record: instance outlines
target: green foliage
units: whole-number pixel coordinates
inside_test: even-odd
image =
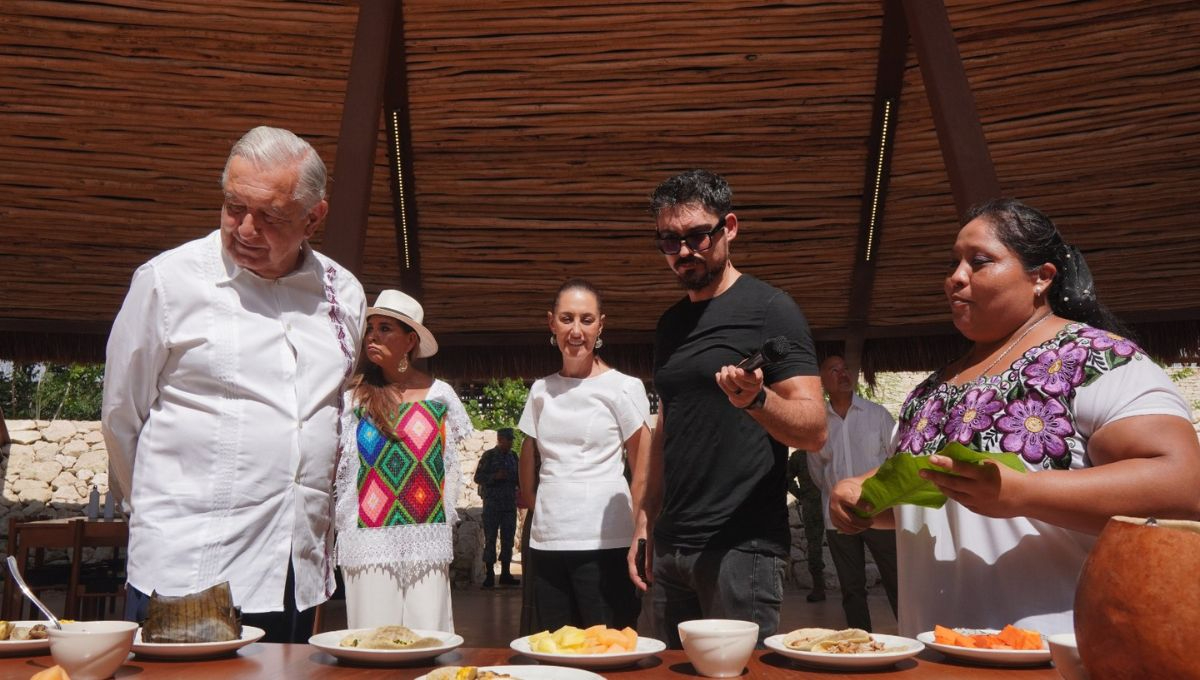
[[[1168,374],[1171,380],[1177,383],[1192,377],[1196,372],[1195,368],[1190,366],[1181,366],[1174,370],[1168,369]]]
[[[59,420],[100,420],[104,366],[100,364],[50,364],[17,362],[0,371],[0,398],[6,419]]]
[[[871,401],[876,402],[880,400],[877,396],[876,390],[876,386],[867,384],[861,381],[860,381],[855,384],[855,394],[861,398]]]
[[[514,429],[513,450],[519,452],[523,436],[517,426],[529,393],[529,388],[522,380],[511,378],[500,380],[492,380],[483,388],[481,398],[467,398],[463,405],[471,418],[473,426],[479,430],[490,429],[494,430],[507,427]]]

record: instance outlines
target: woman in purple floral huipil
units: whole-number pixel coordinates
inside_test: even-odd
[[[1077,576],[1098,532],[1112,514],[1200,519],[1200,445],[1190,422],[1190,409],[1163,371],[1119,331],[1117,322],[1096,300],[1091,278],[1078,250],[1065,244],[1053,224],[1041,213],[1012,199],[997,199],[973,210],[958,235],[945,288],[957,329],[975,343],[969,352],[913,389],[902,406],[894,443],[898,452],[933,456],[930,461],[957,474],[926,473],[950,500],[940,510],[906,505],[876,516],[876,527],[894,522],[898,532],[900,634],[915,635],[936,625],[998,628],[1011,623],[1048,634],[1073,631],[1072,610]],[[870,474],[841,482],[832,493],[830,517],[841,531],[858,532],[871,524],[848,511],[859,499],[862,480]],[[1002,466],[959,464],[935,453],[953,441],[979,451],[1017,453],[1027,468],[1025,475]]]

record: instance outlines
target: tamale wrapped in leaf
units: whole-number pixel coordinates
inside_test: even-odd
[[[233,605],[231,590],[228,582],[222,582],[203,591],[182,596],[167,596],[154,592],[150,598],[147,617],[142,627],[142,641],[152,643],[185,643],[216,642],[234,640],[241,638],[240,612]]]

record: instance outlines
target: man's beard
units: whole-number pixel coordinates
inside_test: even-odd
[[[682,272],[677,270],[676,274],[679,282],[684,289],[694,291],[703,290],[721,277],[728,264],[728,258],[723,258],[706,267],[701,260],[690,258],[686,261],[678,261],[675,265],[694,262],[700,264],[702,268]]]

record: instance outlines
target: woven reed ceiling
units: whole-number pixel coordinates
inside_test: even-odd
[[[634,2],[406,0],[403,4],[413,167],[426,318],[450,348],[440,369],[454,374],[455,348],[489,332],[485,357],[518,372],[536,367],[517,357],[542,331],[550,294],[566,276],[591,277],[607,295],[608,331],[640,352],[661,311],[682,294],[653,246],[646,197],[659,180],[681,169],[707,166],[730,179],[742,228],[732,254],[737,266],[793,293],[820,337],[837,339],[844,330],[866,168],[882,14],[881,2]],[[0,7],[0,249],[0,354],[97,357],[134,268],[154,254],[215,229],[220,211],[219,173],[229,146],[245,130],[260,123],[289,127],[316,144],[332,170],[359,6],[349,3],[218,0],[211,2],[6,0]],[[1131,318],[1165,321],[1165,342],[1195,355],[1200,289],[1192,284],[1200,257],[1200,3],[1190,2],[947,0],[947,8],[1002,189],[1047,211],[1089,257],[1103,300]],[[918,351],[925,333],[948,322],[940,279],[958,221],[920,69],[910,47],[881,235],[869,335],[908,338],[872,365],[898,367],[937,360]],[[385,138],[381,128],[362,279],[369,295],[400,282]],[[463,365],[463,375],[490,369]]]

